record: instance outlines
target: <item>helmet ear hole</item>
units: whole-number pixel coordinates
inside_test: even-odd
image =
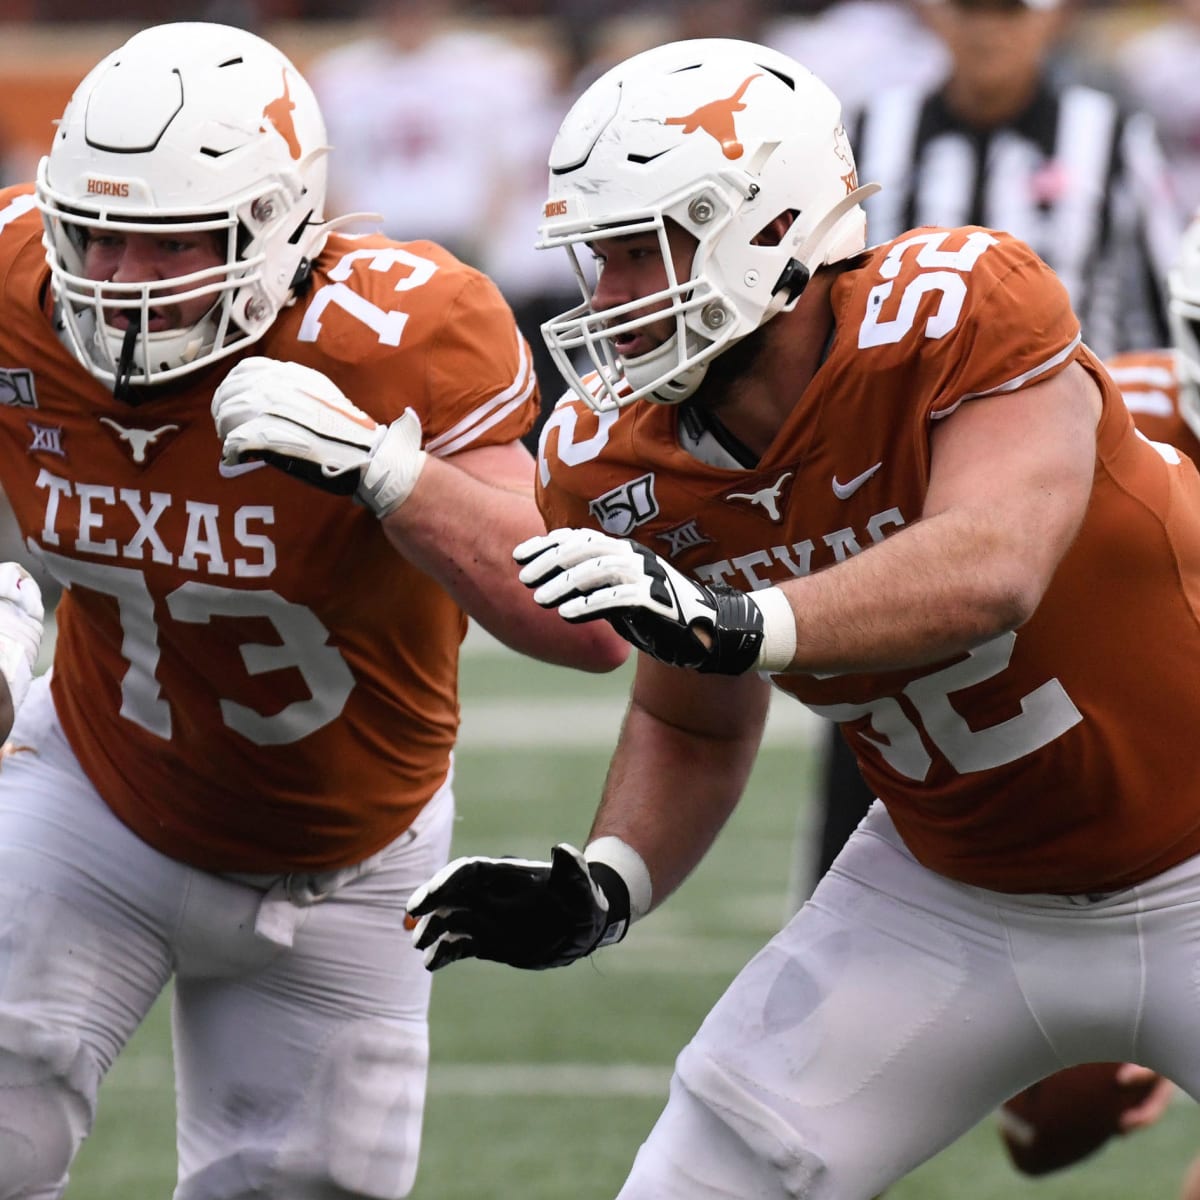
[[[780,245],[796,222],[798,215],[794,210],[788,210],[779,214],[764,226],[751,240],[752,245],[771,247]]]

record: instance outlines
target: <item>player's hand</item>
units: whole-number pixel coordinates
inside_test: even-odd
[[[534,590],[533,599],[545,608],[556,608],[569,623],[606,617],[619,633],[644,652],[670,665],[695,669],[703,673],[741,674],[755,666],[763,639],[763,616],[757,604],[746,594],[724,585],[706,585],[686,577],[642,544],[590,530],[566,528],[529,539],[516,547],[512,555],[522,567],[518,578]]]
[[[43,634],[44,610],[39,585],[27,570],[15,562],[0,563],[0,671],[7,684],[14,714],[19,708],[31,684]]]
[[[509,858],[465,857],[452,861],[412,895],[407,906],[410,917],[419,919],[412,934],[417,948],[425,951],[425,966],[432,971],[465,957],[491,960],[527,970],[563,966],[623,937],[629,923],[629,892],[615,871],[603,864],[589,864],[578,850],[563,842],[553,848],[550,862]]]
[[[1155,1081],[1153,1087],[1139,1104],[1124,1111],[1120,1118],[1120,1132],[1127,1133],[1152,1125],[1165,1113],[1175,1088],[1171,1081],[1149,1069],[1133,1063],[1124,1063],[1117,1072],[1117,1083],[1130,1087],[1138,1087]]]
[[[231,465],[250,460],[262,460],[335,494],[354,495],[380,518],[396,510],[410,495],[425,462],[419,418],[411,408],[390,425],[382,425],[355,406],[326,375],[299,364],[252,356],[235,365],[215,391],[211,410],[222,443],[222,462]]]

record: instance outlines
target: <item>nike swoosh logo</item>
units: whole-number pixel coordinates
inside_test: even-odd
[[[223,477],[232,478],[255,470],[268,465],[264,460],[251,460],[239,463],[227,464],[221,461],[218,465],[219,474]]]
[[[880,469],[882,465],[881,460],[846,483],[840,483],[835,474],[832,480],[832,488],[838,499],[843,500],[848,499]]]

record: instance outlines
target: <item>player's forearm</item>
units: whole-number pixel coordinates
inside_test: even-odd
[[[596,672],[609,671],[625,662],[630,648],[605,621],[572,626],[532,602],[528,591],[518,580],[511,547],[544,528],[532,496],[493,485],[438,459],[429,459],[413,492],[402,506],[383,520],[384,531],[398,551],[439,582],[464,610],[489,632],[516,651],[555,664]]]
[[[627,714],[607,778],[603,799],[589,835],[589,844],[602,837],[617,837],[635,850],[649,870],[653,909],[675,890],[699,863],[743,795],[758,749],[769,693],[755,686],[761,682],[753,677],[736,682],[749,685],[731,692],[725,731],[686,729],[655,716],[634,699]],[[712,679],[701,679],[697,686],[708,687]],[[745,696],[745,706],[734,704]]]
[[[958,509],[922,521],[836,567],[779,586],[791,604],[796,625],[796,650],[791,670],[806,673],[833,673],[900,668],[950,658],[1022,624],[1034,612],[1053,571],[1051,562],[1037,563],[1011,531],[998,528],[992,518]]]
[[[796,642],[791,670],[838,673],[920,665],[955,656],[1022,625],[1033,613],[1086,516],[1095,474],[1096,432],[1103,401],[1094,379],[1078,364],[1071,364],[1056,377],[1006,395],[971,401],[933,431],[931,470],[922,519],[841,564],[780,586],[793,608]]]

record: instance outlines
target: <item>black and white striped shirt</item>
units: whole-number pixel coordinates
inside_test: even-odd
[[[1164,279],[1177,254],[1183,226],[1171,192],[1166,164],[1150,117],[1125,111],[1110,94],[1076,82],[1058,88],[1046,83],[1019,117],[990,131],[969,127],[950,111],[940,91],[901,88],[881,93],[849,124],[861,180],[881,182],[884,190],[866,202],[869,241],[877,244],[918,225],[978,225],[1005,230],[1023,239],[1055,270],[1069,292],[1088,344],[1102,358],[1121,350],[1167,345],[1164,297]]]

